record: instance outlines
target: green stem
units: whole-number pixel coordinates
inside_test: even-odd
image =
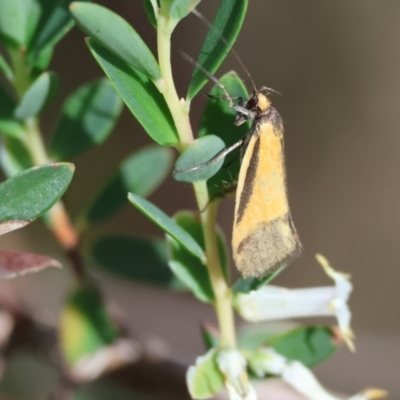
[[[69,256],[76,253],[79,240],[79,236],[72,225],[68,214],[62,201],[58,200],[54,205],[47,213],[47,224],[49,228],[66,251]],[[42,137],[37,118],[30,118],[25,121],[26,131],[26,145],[30,152],[34,165],[40,165],[52,162],[48,156],[42,139]],[[77,281],[82,280],[85,275],[82,265],[75,262],[72,263]],[[78,260],[76,256],[72,258],[72,260]]]
[[[25,138],[27,147],[29,150],[34,164],[37,165],[45,164],[50,162],[49,158],[46,151],[42,138],[41,132],[36,118],[30,118],[25,121],[26,130],[26,134]]]
[[[164,97],[170,110],[180,138],[180,150],[182,150],[193,141],[193,135],[189,119],[189,111],[185,105],[184,100],[180,101],[176,90],[173,78],[171,64],[171,34],[176,24],[172,23],[170,19],[164,16],[160,15],[157,21],[158,26],[157,30],[158,58],[163,81],[158,84],[158,86]]]
[[[200,210],[204,210],[201,214],[201,218],[205,243],[205,248],[207,259],[207,268],[215,297],[215,310],[219,324],[220,332],[220,342],[221,346],[233,347],[236,345],[235,328],[232,304],[232,296],[230,288],[228,286],[223,273],[217,242],[217,238],[215,226],[216,225],[217,203],[215,202],[210,203],[208,193],[207,187],[205,182],[199,182],[194,184],[196,196]]]
[[[215,297],[214,305],[219,324],[221,341],[221,346],[225,346],[234,347],[236,343],[234,320],[232,306],[232,295],[223,274],[218,247],[215,227],[216,223],[216,205],[209,202],[209,197],[207,187],[205,182],[199,182],[194,184],[194,188],[199,209],[205,211],[201,213],[201,219],[205,243],[205,248],[207,259],[206,265],[214,293]],[[181,142],[179,150],[184,150],[193,140],[193,135],[189,118],[189,105],[179,100],[176,90],[172,74],[170,54],[171,56],[171,34],[176,24],[161,14],[157,20],[158,44],[158,57],[163,81],[157,84],[164,96],[170,110],[178,132]]]
[[[31,72],[30,68],[26,65],[25,56],[26,51],[25,47],[21,47],[16,50],[9,52],[14,73],[13,80],[13,85],[17,94],[20,100],[27,89],[28,89],[31,83]]]

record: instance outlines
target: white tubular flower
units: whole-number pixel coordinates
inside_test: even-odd
[[[268,285],[247,294],[238,294],[235,300],[235,304],[238,312],[245,319],[252,322],[292,318],[322,316],[336,316],[341,334],[343,338],[351,350],[354,350],[353,340],[353,334],[350,327],[351,313],[348,307],[347,302],[352,290],[352,285],[349,281],[349,275],[337,272],[330,267],[326,259],[322,255],[317,255],[316,258],[324,269],[328,276],[334,280],[335,286],[322,287],[299,289],[289,289],[276,286]]]
[[[289,362],[282,372],[281,378],[288,383],[309,400],[342,400],[343,398],[331,394],[319,383],[311,371],[301,363],[297,361]],[[346,399],[349,400],[366,400],[381,399],[385,398],[387,394],[386,391],[379,389],[368,389],[363,392]]]
[[[272,348],[263,347],[263,348],[258,349],[253,353],[252,357],[248,360],[250,369],[260,378],[264,377],[267,373],[274,375],[281,375],[282,372],[287,362],[286,358],[278,353]]]
[[[256,400],[257,396],[254,388],[250,385],[246,369],[247,367],[247,362],[241,353],[235,349],[220,350],[216,359],[219,369],[225,378],[225,384],[228,390],[230,400]]]
[[[254,388],[250,385],[247,374],[247,362],[241,353],[235,349],[218,349],[214,348],[209,350],[206,354],[197,358],[194,366],[189,367],[186,377],[187,384],[190,394],[193,399],[208,399],[223,390],[224,386],[227,388],[230,400],[256,400],[257,396]]]
[[[343,397],[338,397],[328,392],[318,381],[311,371],[301,363],[297,361],[290,361],[271,348],[260,348],[254,352],[249,360],[249,367],[260,377],[270,374],[281,376],[281,379],[291,386],[308,400],[343,400]],[[379,389],[368,389],[363,392],[349,398],[346,400],[366,400],[381,399],[386,396],[386,392]]]
[[[349,400],[376,400],[385,398],[388,396],[388,392],[384,390],[375,388],[368,388],[362,392],[348,399]]]

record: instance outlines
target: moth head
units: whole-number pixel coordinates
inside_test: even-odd
[[[269,93],[268,89],[264,87],[261,87],[263,88],[253,91],[252,95],[248,98],[245,104],[246,108],[256,114],[260,113],[265,111],[270,107],[271,103],[268,97]]]

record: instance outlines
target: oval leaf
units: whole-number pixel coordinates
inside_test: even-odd
[[[24,120],[35,116],[40,113],[54,96],[58,86],[58,80],[57,75],[53,72],[45,72],[37,78],[25,93],[14,113],[15,117],[21,120]]]
[[[13,72],[10,66],[3,56],[4,55],[0,54],[0,69],[3,73],[7,79],[7,80],[11,81],[13,78]]]
[[[72,0],[65,0],[60,2],[54,2],[48,1],[46,5],[42,6],[43,10],[41,18],[37,20],[33,37],[29,44],[28,51],[28,59],[36,64],[37,58],[41,56],[44,53],[48,53],[74,25],[74,22],[68,7]]]
[[[157,28],[157,21],[155,13],[151,0],[144,0],[144,5],[145,11],[150,23],[152,24],[154,28]]]
[[[137,209],[151,220],[165,232],[182,244],[188,251],[202,260],[205,261],[205,255],[203,251],[196,241],[183,229],[172,219],[157,207],[151,203],[139,196],[129,192],[128,199]]]
[[[87,43],[93,55],[113,84],[127,106],[153,140],[162,145],[173,145],[179,141],[178,137],[172,117],[165,100],[153,83],[145,75],[134,69],[121,59],[117,57],[111,52],[94,41],[88,38]]]
[[[83,85],[68,98],[63,107],[62,115],[55,132],[52,145],[52,151],[58,159],[65,159],[74,157],[93,146],[103,143],[112,130],[122,110],[122,101],[111,84],[106,78],[99,81]]]
[[[6,135],[14,137],[21,137],[24,127],[21,122],[17,120],[14,116],[15,103],[14,101],[0,83],[0,132]]]
[[[214,302],[214,295],[206,266],[199,258],[194,256],[190,253],[177,241],[170,237],[168,239],[170,259],[170,267],[180,281],[184,283],[186,287],[190,289],[199,300],[207,302]],[[197,213],[182,211],[176,214],[174,218],[177,224],[181,227],[205,250],[204,237],[200,219]],[[217,225],[216,229],[217,235],[217,243],[220,257],[220,261],[226,281],[228,282],[229,276],[227,252],[227,248],[223,234],[221,229]]]
[[[222,139],[226,147],[229,147],[244,137],[250,128],[250,123],[245,123],[240,126],[234,126],[235,112],[229,105],[227,101],[221,99],[209,98],[206,105],[200,125],[199,133],[199,137],[203,137],[209,135],[216,135]],[[207,183],[208,189],[211,197],[218,195],[225,189],[236,182],[238,177],[240,166],[240,150],[238,149],[229,154],[225,159],[225,164],[229,167],[220,169]],[[229,72],[222,77],[221,81],[231,95],[236,97],[247,98],[247,92],[245,87],[235,72]],[[219,87],[215,85],[211,91],[211,95],[216,96],[220,96],[224,94]]]
[[[217,354],[216,349],[211,349],[204,355],[197,358],[194,366],[190,366],[187,372],[186,380],[187,382],[189,393],[193,399],[204,399],[212,397],[223,389],[225,381],[224,377],[220,371],[216,360]]]
[[[34,254],[30,253],[10,251],[0,251],[0,279],[9,279],[24,275],[28,273],[38,272],[46,268],[51,267],[61,268],[61,264],[56,260],[47,256]]]
[[[171,269],[181,282],[190,289],[196,298],[204,302],[213,302],[215,298],[206,266],[202,261],[187,250],[182,244],[169,236],[168,240],[170,259],[169,265]],[[204,241],[202,228],[198,216],[192,213],[186,212],[180,212],[174,218],[176,223],[181,227],[204,249]],[[224,247],[219,240],[219,246],[221,251],[221,262],[224,266],[226,272],[226,255]]]
[[[201,0],[161,0],[161,7],[167,9],[168,17],[172,20],[176,21],[175,23],[179,21],[188,15],[191,11],[197,7]]]
[[[213,162],[213,157],[217,155],[225,146],[223,141],[218,136],[210,135],[196,140],[181,154],[175,165],[175,169],[173,173],[174,177],[177,181],[192,182],[206,180],[216,174],[221,167],[224,161],[224,158],[216,159]]]
[[[149,146],[133,154],[124,160],[119,167],[118,173],[107,183],[87,212],[85,218],[88,223],[98,223],[109,216],[127,203],[127,193],[130,192],[146,197],[154,191],[164,180],[169,172],[172,162],[172,154],[170,149],[157,146]]]
[[[68,363],[72,365],[79,361],[83,356],[95,353],[103,347],[113,342],[117,337],[117,331],[105,308],[100,294],[94,287],[88,286],[84,286],[77,289],[70,297],[62,313],[59,328],[61,347]]]
[[[98,266],[108,272],[130,280],[137,281],[149,284],[161,285],[165,286],[171,284],[173,277],[171,272],[168,267],[166,258],[165,243],[159,240],[153,241],[149,241],[142,238],[124,235],[114,235],[101,238],[95,242],[90,251],[90,255]]]
[[[15,0],[11,1],[3,0],[0,3],[0,40],[8,47],[15,48],[19,46],[25,44],[27,19],[29,14],[29,8],[24,0]]]
[[[202,322],[200,325],[201,333],[204,345],[207,350],[211,350],[209,349],[218,347],[220,343],[220,333],[217,327],[214,325],[208,322]]]
[[[269,339],[269,345],[275,349],[280,354],[290,360],[296,360],[301,362],[308,367],[312,367],[326,360],[336,352],[337,346],[334,344],[335,338],[331,328],[324,326],[315,326],[313,327],[303,327],[295,329],[278,336],[273,337]]]
[[[248,0],[226,0],[221,2],[219,9],[200,51],[198,62],[201,66],[212,74],[214,74],[225,58],[234,43],[243,23],[245,14],[247,9]],[[196,66],[192,75],[187,97],[191,99],[196,95],[207,82],[209,78]]]
[[[64,163],[39,166],[32,168],[17,175],[0,184],[0,222],[12,220],[24,220],[31,221],[35,219],[51,208],[56,201],[62,196],[69,184],[73,176],[74,168],[73,164]]]
[[[120,58],[144,74],[152,80],[157,81],[161,79],[161,73],[158,65],[152,53],[137,33],[122,17],[102,6],[88,3],[75,2],[70,5],[71,12],[78,26],[88,35],[93,38],[104,47],[111,51]]]
[[[0,163],[4,173],[9,177],[14,175],[34,166],[34,163],[29,152],[24,143],[20,140],[16,138],[12,137],[3,137],[3,143],[0,144]]]
[[[287,264],[284,264],[274,272],[268,274],[264,277],[260,279],[256,278],[247,278],[239,277],[232,287],[233,292],[238,293],[249,293],[252,291],[259,289],[270,282],[279,274],[286,268]]]

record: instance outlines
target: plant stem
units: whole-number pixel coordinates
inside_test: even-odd
[[[180,101],[176,90],[172,74],[171,61],[171,34],[176,24],[171,23],[170,19],[161,15],[160,15],[157,21],[158,25],[157,32],[158,58],[162,76],[163,82],[158,86],[164,97],[171,112],[180,140],[179,150],[183,150],[187,145],[193,141],[193,135],[189,119],[188,111],[184,104],[184,100]]]
[[[47,223],[49,228],[53,233],[58,241],[68,254],[72,251],[76,251],[79,241],[79,237],[76,231],[72,225],[68,214],[62,201],[58,200],[54,205],[47,213]],[[48,156],[42,139],[42,135],[36,118],[31,118],[25,121],[26,131],[26,144],[35,165],[40,165],[50,163],[51,161]],[[79,281],[85,275],[81,265],[78,266],[74,263],[73,267],[77,278]]]
[[[206,265],[215,297],[215,301],[214,305],[219,324],[221,339],[221,346],[225,346],[234,347],[236,343],[234,322],[231,293],[223,274],[220,259],[215,228],[216,220],[216,205],[209,202],[208,190],[205,182],[199,182],[194,184],[194,188],[199,209],[205,211],[201,213],[201,217],[203,232],[205,243],[205,250],[207,258]],[[171,35],[175,25],[166,17],[161,14],[157,20],[158,50],[158,55],[164,88],[160,85],[159,89],[163,94],[171,113],[180,138],[181,143],[179,150],[184,150],[187,145],[193,142],[193,135],[189,118],[189,107],[180,101],[177,94],[172,74],[171,63]]]
[[[14,88],[16,92],[19,99],[21,99],[26,90],[28,89],[31,83],[30,68],[26,64],[25,56],[26,52],[26,47],[20,47],[16,49],[9,52],[14,73],[13,82]]]
[[[199,182],[194,185],[196,196],[200,210],[204,210],[201,214],[201,218],[205,243],[205,248],[207,259],[207,268],[215,297],[215,310],[218,319],[220,331],[220,342],[221,346],[235,347],[236,343],[234,319],[232,307],[232,297],[230,288],[228,286],[222,271],[222,267],[220,261],[215,225],[216,225],[217,203],[213,202],[209,204],[209,199],[207,187],[205,182]]]
[[[25,139],[27,147],[29,150],[32,160],[35,165],[40,165],[45,164],[50,162],[50,161],[45,148],[39,126],[36,118],[30,118],[25,121],[26,131]]]

